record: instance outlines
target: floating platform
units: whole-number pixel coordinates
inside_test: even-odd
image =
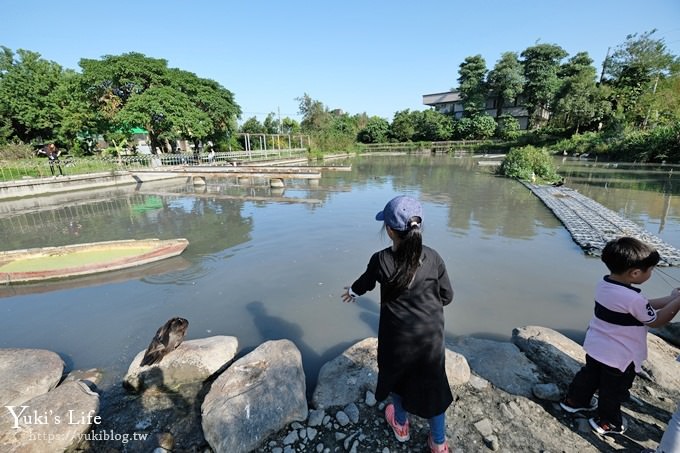
[[[524,183],[555,215],[564,225],[570,233],[574,241],[589,255],[600,256],[603,248],[608,241],[623,236],[629,236],[637,238],[655,247],[661,257],[659,265],[680,266],[680,251],[633,222],[620,216],[613,211],[574,190],[563,186],[557,187]]]

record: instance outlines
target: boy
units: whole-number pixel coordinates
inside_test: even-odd
[[[674,289],[669,296],[647,301],[640,289],[632,286],[642,284],[650,278],[654,267],[660,260],[658,252],[643,242],[631,237],[622,237],[606,243],[601,258],[611,273],[598,283],[595,293],[595,307],[594,316],[590,321],[583,346],[586,353],[586,364],[575,376],[569,386],[566,398],[560,405],[564,411],[573,413],[595,409],[593,394],[598,390],[597,417],[588,419],[593,431],[599,434],[623,433],[626,428],[621,413],[621,403],[627,400],[635,377],[647,355],[647,328],[663,326],[671,321],[680,308],[680,290]]]

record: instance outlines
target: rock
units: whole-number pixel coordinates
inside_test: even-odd
[[[324,416],[326,415],[324,409],[316,410],[313,409],[309,411],[309,415],[307,424],[311,427],[316,427],[321,425],[323,421]]]
[[[18,405],[47,392],[55,387],[62,377],[64,366],[64,362],[55,352],[39,349],[0,349],[0,407]]]
[[[375,397],[373,393],[377,384],[377,338],[371,337],[358,342],[346,350],[339,356],[322,366],[312,398],[312,405],[317,408],[327,408],[337,406],[343,407],[350,403],[358,401],[370,391],[374,399]],[[465,384],[470,378],[470,369],[466,360],[460,353],[446,349],[446,371],[451,387]]]
[[[88,432],[94,424],[94,433],[101,419],[98,415],[99,405],[99,396],[90,390],[85,383],[78,381],[66,382],[50,391],[15,406],[10,406],[0,413],[0,443],[3,452],[39,453],[49,451],[62,451],[75,446],[80,442],[81,436]]]
[[[651,376],[652,380],[661,386],[668,389],[676,389],[680,387],[680,363],[676,359],[680,353],[680,349],[666,342],[657,336],[649,333],[647,337],[648,351],[648,358],[643,364],[643,369]]]
[[[313,393],[312,402],[313,407],[319,409],[337,406],[343,407],[352,402],[358,401],[367,390],[374,390],[377,384],[377,338],[371,337],[359,342],[350,347],[337,357],[322,366],[319,373],[316,387]]]
[[[228,336],[215,336],[206,338],[184,341],[172,352],[167,355],[157,364],[142,367],[139,365],[146,350],[139,352],[132,361],[123,382],[126,387],[137,391],[151,387],[162,387],[173,388],[183,384],[203,381],[225,366],[234,358],[238,348],[238,341],[236,337]]]
[[[454,387],[466,384],[470,380],[471,374],[469,365],[466,359],[463,355],[446,348],[445,357],[445,363],[447,378],[451,387]]]
[[[680,322],[673,322],[675,323],[670,323],[663,327],[659,328],[652,328],[649,332],[654,334],[662,338],[671,344],[677,347],[680,347]]]
[[[96,386],[101,382],[103,375],[102,371],[98,369],[94,368],[87,370],[74,370],[68,373],[63,382],[74,381],[78,380],[83,381],[91,387]]]
[[[532,390],[533,395],[542,400],[557,402],[561,401],[562,397],[562,393],[560,389],[556,384],[552,383],[548,383],[546,384],[538,384],[533,387]]]
[[[503,390],[517,395],[530,396],[534,385],[538,383],[537,368],[517,347],[510,343],[467,337],[462,337],[450,344],[451,348],[464,355],[471,368],[478,374]]]
[[[512,333],[512,341],[524,354],[541,368],[554,382],[569,382],[585,363],[585,353],[582,346],[556,331],[545,327],[533,326],[528,326],[514,329]]]
[[[350,404],[346,406],[343,410],[344,413],[348,416],[350,421],[354,424],[358,424],[360,415],[359,410],[355,403],[350,403]]]
[[[250,353],[235,362],[214,381],[202,404],[202,426],[206,441],[216,453],[248,452],[255,449],[271,434],[283,428],[294,421],[304,421],[307,417],[307,402],[305,396],[305,381],[300,352],[290,340],[266,341]]]
[[[348,415],[343,411],[341,410],[336,413],[335,417],[339,424],[344,427],[345,426],[350,423],[350,419]]]

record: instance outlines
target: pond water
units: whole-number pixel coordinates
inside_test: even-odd
[[[377,335],[379,291],[366,294],[355,304],[342,304],[339,294],[364,270],[371,254],[389,244],[374,216],[395,194],[410,194],[424,204],[424,242],[438,250],[446,262],[455,291],[454,302],[445,309],[447,338],[452,339],[462,334],[508,341],[515,326],[536,325],[551,327],[580,342],[592,312],[594,285],[607,272],[600,260],[586,256],[544,204],[516,181],[494,176],[488,166],[478,165],[480,157],[424,156],[369,156],[351,159],[352,172],[326,172],[318,183],[291,181],[284,190],[241,186],[231,179],[213,179],[205,186],[193,186],[184,180],[0,202],[0,246],[1,250],[106,240],[186,237],[191,243],[182,256],[128,272],[116,272],[85,280],[28,287],[0,287],[0,347],[46,348],[61,354],[69,369],[98,367],[105,371],[104,388],[122,377],[133,357],[148,344],[158,328],[173,315],[189,319],[188,339],[229,334],[238,337],[241,355],[270,339],[290,338],[301,351],[310,392],[322,365],[359,340]],[[637,223],[676,247],[680,246],[680,183],[670,167],[629,166],[557,159],[567,184]],[[642,287],[650,298],[667,294],[680,278],[678,268],[664,268]]]

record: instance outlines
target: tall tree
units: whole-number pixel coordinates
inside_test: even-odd
[[[494,67],[489,73],[487,77],[487,83],[490,91],[496,98],[497,105],[496,118],[500,118],[505,104],[514,101],[519,96],[523,89],[525,83],[522,67],[515,52],[504,52]]]
[[[60,119],[60,111],[56,93],[63,78],[63,71],[60,65],[54,62],[42,59],[38,53],[21,49],[17,50],[16,54],[2,45],[2,53],[0,59],[0,116],[4,118],[5,124],[9,123],[15,136],[26,143],[37,140],[56,140]]]
[[[299,112],[303,118],[300,125],[303,131],[311,132],[323,130],[325,128],[329,125],[331,119],[328,110],[321,101],[312,99],[306,92],[302,97],[296,98],[299,103]]]
[[[398,142],[407,142],[412,141],[416,131],[416,122],[417,124],[416,112],[412,112],[408,109],[395,112],[388,134],[391,140]]]
[[[557,73],[560,67],[561,60],[567,56],[567,52],[558,45],[550,44],[537,44],[524,50],[521,54],[525,80],[524,96],[529,112],[530,124],[532,128],[539,127],[545,120],[545,112],[550,112],[555,94],[559,88],[560,83]]]
[[[671,75],[671,69],[675,58],[668,50],[662,37],[658,39],[654,37],[655,29],[645,33],[628,35],[625,42],[617,47],[611,56],[606,60],[604,73],[607,82],[611,84],[614,89],[614,99],[618,110],[625,116],[628,121],[641,126],[646,126],[657,89],[660,82]],[[645,104],[640,104],[640,100],[645,93]]]
[[[459,67],[459,77],[457,80],[459,84],[458,92],[460,91],[464,106],[465,115],[470,116],[475,114],[484,110],[486,101],[487,89],[485,82],[485,78],[487,71],[485,59],[480,55],[466,57],[464,61]]]
[[[386,141],[389,128],[389,122],[383,118],[376,116],[374,116],[369,118],[365,127],[360,130],[357,136],[358,141],[362,143],[381,143]]]
[[[596,82],[597,72],[592,60],[586,52],[579,52],[560,68],[558,74],[562,82],[561,86],[556,96],[553,119],[562,126],[574,130],[577,134],[582,127],[603,119],[610,110],[610,103],[606,99],[602,88],[598,86]]]

